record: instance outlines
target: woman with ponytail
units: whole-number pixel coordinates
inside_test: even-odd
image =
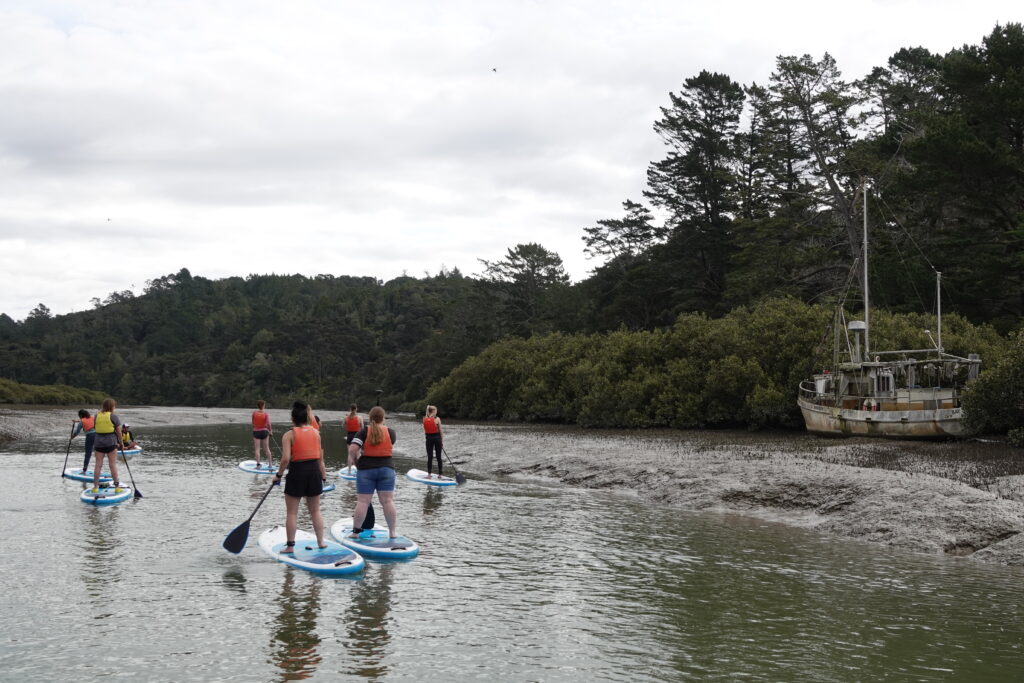
[[[356,434],[349,445],[348,458],[348,465],[357,467],[356,487],[357,491],[357,502],[353,515],[353,528],[352,537],[358,537],[374,492],[378,495],[388,527],[390,537],[397,537],[397,514],[394,502],[394,494],[396,475],[392,459],[393,446],[397,439],[395,431],[384,424],[385,412],[380,406],[376,406],[369,411],[367,425]]]

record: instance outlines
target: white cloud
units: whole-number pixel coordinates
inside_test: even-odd
[[[817,2],[611,2],[391,1],[382,3],[330,0],[287,2],[14,2],[0,10],[0,203],[0,310],[20,319],[41,301],[57,313],[87,308],[89,300],[186,267],[207,278],[268,272],[328,273],[390,277],[454,267],[478,273],[478,258],[494,260],[518,242],[538,242],[560,254],[577,280],[594,265],[582,256],[581,228],[620,213],[622,200],[641,197],[647,164],[663,152],[651,125],[684,79],[704,69],[725,72],[740,82],[767,81],[777,55],[832,52],[848,77],[858,77],[902,47],[921,45],[938,52],[981,40],[999,22],[1015,20],[1009,2],[870,2],[852,6]]]

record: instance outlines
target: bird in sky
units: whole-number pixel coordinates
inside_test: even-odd
[[[492,72],[495,72],[496,74],[497,70],[496,68],[492,68]]]

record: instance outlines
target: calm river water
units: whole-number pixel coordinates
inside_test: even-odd
[[[630,494],[585,490],[527,480],[472,478],[459,489],[434,490],[400,478],[397,499],[401,531],[424,547],[419,558],[399,564],[370,563],[360,579],[326,579],[284,566],[264,555],[254,543],[261,529],[284,521],[283,495],[275,489],[253,521],[248,547],[237,557],[220,548],[224,536],[247,518],[270,481],[234,468],[252,452],[245,425],[138,429],[148,450],[130,462],[142,499],[111,508],[90,508],[77,500],[83,485],[60,477],[67,440],[0,445],[0,535],[7,545],[0,557],[0,680],[264,681],[289,680],[529,681],[731,679],[784,681],[911,680],[1020,680],[1024,675],[1024,570],[921,555],[836,540],[785,526],[734,515],[695,513],[643,504]],[[355,491],[342,481],[324,500],[327,524],[350,513]],[[329,470],[343,466],[341,438],[333,430],[327,443]],[[422,465],[418,437],[400,444],[418,457],[398,459],[399,471]],[[70,463],[80,465],[80,439],[75,442]],[[408,423],[399,435],[417,433]]]

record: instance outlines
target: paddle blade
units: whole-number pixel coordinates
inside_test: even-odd
[[[248,519],[227,535],[222,544],[225,549],[230,552],[236,554],[240,553],[245,548],[249,532],[250,522]]]
[[[143,497],[143,495],[137,488],[135,489],[134,490],[134,499],[138,499]]]
[[[465,483],[466,479],[464,475],[461,472],[457,472],[455,478],[457,485],[461,485]]]

